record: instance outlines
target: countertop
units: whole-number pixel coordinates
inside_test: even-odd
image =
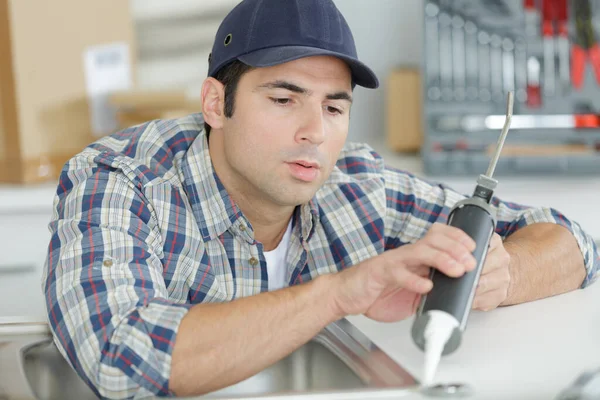
[[[456,352],[442,359],[434,383],[467,383],[475,393],[468,399],[487,400],[524,399],[531,400],[553,400],[583,373],[600,369],[600,314],[598,310],[600,302],[600,284],[594,284],[588,288],[537,301],[514,306],[501,308],[488,312],[473,312],[470,317],[462,344]],[[379,323],[362,316],[349,316],[348,320],[364,333],[367,337],[417,379],[421,377],[423,354],[413,343],[410,334],[413,318],[396,323]],[[364,393],[331,393],[322,398],[341,400],[365,400],[401,398],[412,399],[424,399],[429,397],[397,390],[387,393],[373,393],[372,397]],[[307,400],[313,398],[300,394],[284,398],[288,400]]]
[[[514,306],[501,308],[488,312],[473,312],[470,317],[461,347],[454,353],[442,359],[436,378],[436,383],[468,383],[475,389],[477,400],[510,399],[554,399],[564,389],[572,384],[578,376],[587,370],[597,370],[600,366],[600,284],[596,283],[584,289],[537,301]],[[423,354],[413,343],[410,334],[412,318],[396,323],[379,323],[362,316],[354,316],[347,318],[374,342],[415,377],[421,378]]]

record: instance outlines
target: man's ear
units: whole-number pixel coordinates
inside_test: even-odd
[[[224,85],[220,82],[212,77],[209,77],[204,80],[201,92],[202,104],[202,112],[204,121],[210,125],[212,129],[222,129],[224,118]]]

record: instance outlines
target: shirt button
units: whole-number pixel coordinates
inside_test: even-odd
[[[254,257],[253,257],[249,259],[249,262],[251,266],[256,266],[258,263],[258,259]]]
[[[245,231],[246,229],[246,225],[244,224],[240,224],[240,227],[239,228],[241,231]]]
[[[104,260],[103,262],[103,266],[106,267],[112,267],[113,263],[111,260]]]

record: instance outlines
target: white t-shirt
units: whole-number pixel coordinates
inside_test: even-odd
[[[292,223],[291,218],[284,235],[278,246],[274,250],[263,253],[267,264],[268,282],[268,290],[271,291],[282,288],[287,284],[286,280],[287,268],[285,262],[291,234]]]

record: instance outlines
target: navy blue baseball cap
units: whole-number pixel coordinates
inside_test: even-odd
[[[221,68],[234,60],[238,60],[252,67],[268,67],[310,56],[324,55],[336,57],[346,62],[351,70],[353,83],[368,88],[377,88],[379,83],[375,73],[358,59],[354,39],[348,24],[332,0],[242,0],[225,18],[218,29],[209,59],[209,70],[208,75],[214,77]]]

